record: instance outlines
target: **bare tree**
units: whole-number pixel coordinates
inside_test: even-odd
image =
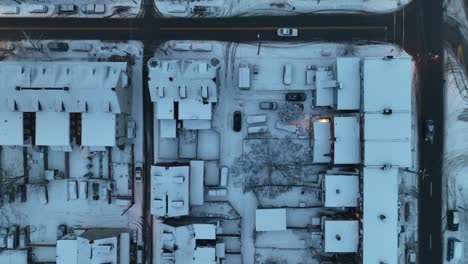
[[[246,147],[248,151],[235,160],[233,168],[235,174],[244,176],[244,187],[267,185],[273,185],[281,182],[285,184],[292,184],[302,177],[305,165],[310,161],[302,145],[290,139],[256,139],[248,142]]]
[[[303,114],[302,109],[297,105],[290,102],[286,102],[279,107],[278,110],[279,120],[280,118],[281,122],[286,123],[293,120],[297,120],[301,118]]]

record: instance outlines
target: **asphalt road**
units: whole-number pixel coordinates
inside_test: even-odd
[[[442,218],[442,164],[444,131],[443,130],[444,115],[443,111],[444,101],[443,60],[442,37],[442,0],[418,0],[421,5],[421,16],[418,27],[422,31],[422,35],[417,44],[419,53],[421,56],[420,72],[422,92],[419,96],[420,102],[420,124],[421,129],[420,138],[420,167],[426,169],[427,176],[421,178],[419,204],[419,263],[443,263]],[[435,131],[433,144],[424,141],[424,120],[433,119],[435,123]],[[431,61],[423,56],[428,53],[437,54],[441,57],[438,61]]]

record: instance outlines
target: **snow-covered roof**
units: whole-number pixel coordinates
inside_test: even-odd
[[[0,253],[0,263],[5,264],[28,264],[28,252],[30,252],[26,249],[22,249],[24,250],[2,250]],[[72,264],[74,263],[70,262],[68,263]]]
[[[59,239],[58,241],[57,239],[56,254],[56,263],[59,264],[78,264],[78,244],[76,239]]]
[[[377,168],[364,168],[363,173],[363,245],[363,264],[388,263],[398,263],[398,168],[392,168],[385,170]]]
[[[215,240],[216,238],[216,226],[213,224],[192,224],[195,236],[195,239],[200,240]]]
[[[337,97],[336,108],[339,110],[359,110],[361,106],[360,104],[361,90],[360,63],[360,58],[350,57],[339,57],[336,62],[337,74],[337,80],[339,85],[337,91]]]
[[[406,141],[410,140],[412,134],[411,119],[411,113],[393,113],[389,115],[379,114],[364,114],[364,140],[392,140]]]
[[[35,126],[36,136],[35,140],[37,146],[66,146],[70,145],[70,114],[66,112],[36,112],[36,119]]]
[[[390,165],[404,167],[412,167],[412,151],[410,142],[404,141],[365,141],[364,146],[364,165],[369,166],[379,166]]]
[[[196,247],[195,250],[194,255],[194,259],[193,263],[196,264],[216,264],[216,251],[215,247]]]
[[[335,89],[337,86],[337,82],[334,75],[334,71],[320,67],[316,73],[316,100],[315,102],[316,106],[334,106],[334,97]]]
[[[83,264],[106,263],[112,263],[129,264],[129,259],[130,243],[129,234],[122,229],[116,228],[90,228],[77,236],[75,235],[71,236],[67,235],[63,239],[57,240],[56,257],[57,264],[69,264],[78,263]]]
[[[256,231],[281,231],[286,230],[286,209],[256,209]]]
[[[126,74],[127,63],[119,62],[56,61],[50,62],[39,61],[35,62],[27,61],[1,61],[0,66],[0,79],[4,81],[0,82],[0,111],[39,112],[98,112],[131,113],[131,90],[128,86],[128,78]]]
[[[161,119],[163,120],[159,120],[160,133],[160,137],[163,138],[176,138],[177,136],[177,127],[176,129],[177,124],[176,120],[170,119]]]
[[[151,166],[151,183],[152,187],[151,194],[151,214],[163,217],[165,216],[170,217],[188,215],[189,209],[189,165],[167,165],[167,167],[163,165],[159,166]]]
[[[331,161],[331,137],[330,122],[322,122],[318,121],[313,123],[313,133],[314,137],[313,142],[313,162],[318,163],[327,163]]]
[[[411,113],[405,112],[400,113],[394,113],[387,115],[379,113],[364,115],[364,164],[368,166],[376,166],[391,165],[405,167],[411,167],[412,165],[412,117]]]
[[[357,164],[361,162],[360,134],[360,129],[359,118],[356,114],[356,116],[334,117],[334,164]]]
[[[359,177],[356,175],[325,175],[324,179],[325,201],[325,207],[357,207],[358,203],[359,191]]]
[[[189,181],[190,187],[190,205],[203,205],[204,201],[204,161],[197,160],[194,160],[190,161],[190,183]]]
[[[116,115],[111,113],[95,112],[93,113],[82,113],[82,142],[81,142],[83,146],[116,146]]]
[[[380,112],[385,109],[391,109],[394,111],[411,111],[412,72],[412,63],[410,57],[400,57],[391,59],[375,58],[368,58],[364,59],[363,74],[363,88],[364,112],[372,112],[376,111]]]
[[[211,120],[212,116],[212,104],[218,102],[217,93],[217,84],[213,81],[216,79],[219,66],[213,66],[210,61],[202,60],[151,60],[149,63],[149,82],[150,94],[152,101],[156,103],[156,107],[157,119],[168,119],[191,120],[196,119]],[[177,112],[174,108],[178,107]],[[178,112],[178,116],[174,115]]]
[[[328,253],[348,253],[357,252],[359,243],[359,222],[356,220],[324,220],[324,251]]]
[[[24,141],[23,120],[23,113],[19,112],[7,112],[3,111],[5,112],[0,112],[0,145],[23,145]]]
[[[216,264],[216,257],[223,256],[225,252],[216,251],[214,244],[216,241],[216,224],[193,224],[182,226],[173,227],[169,225],[160,223],[154,229],[158,231],[155,237],[154,237],[157,248],[156,263],[173,263],[196,264]],[[173,248],[177,245],[177,250],[170,251],[169,249]],[[209,243],[206,246],[206,241],[212,241],[213,243]],[[198,242],[203,241],[202,244]]]

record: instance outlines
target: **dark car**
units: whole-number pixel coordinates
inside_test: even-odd
[[[67,225],[63,224],[62,224],[58,226],[57,231],[57,239],[59,239],[66,235],[67,233],[67,229],[68,229]]]
[[[458,210],[448,210],[447,215],[447,226],[448,230],[453,231],[458,231],[460,219]]]
[[[429,144],[433,144],[434,136],[434,128],[435,130],[434,124],[434,120],[426,120],[425,123],[425,141],[431,143]]]
[[[99,200],[100,196],[99,195],[99,183],[97,182],[93,182],[92,184],[92,188],[93,200]]]
[[[286,101],[305,101],[306,99],[306,94],[304,93],[287,93],[286,96]]]
[[[47,48],[51,51],[61,52],[65,52],[68,51],[69,47],[69,45],[67,43],[63,42],[50,42],[48,43],[47,44]]]
[[[242,127],[242,115],[240,111],[235,111],[233,115],[233,130],[237,132],[241,131]]]

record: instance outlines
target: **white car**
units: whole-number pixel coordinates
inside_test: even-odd
[[[280,28],[277,30],[277,34],[278,36],[287,37],[297,37],[298,35],[298,29],[292,28]]]

